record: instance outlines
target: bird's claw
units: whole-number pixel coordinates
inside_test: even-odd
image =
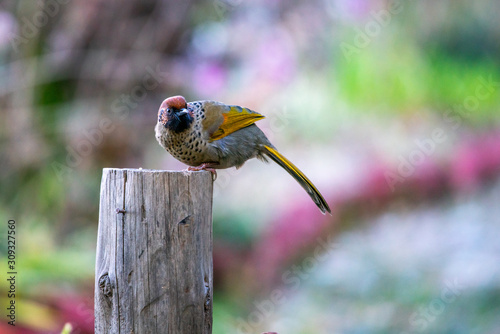
[[[215,181],[217,178],[217,174],[215,169],[209,166],[211,165],[205,163],[198,166],[188,166],[187,171],[198,171],[205,170],[211,172],[212,174],[213,181]]]

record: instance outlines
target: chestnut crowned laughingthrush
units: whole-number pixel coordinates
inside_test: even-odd
[[[165,148],[173,157],[189,166],[188,170],[211,170],[233,167],[240,168],[247,160],[255,157],[266,162],[270,158],[288,172],[305,190],[323,213],[331,211],[326,201],[309,179],[293,164],[276,150],[264,134],[254,123],[259,120],[264,118],[264,116],[249,109],[213,101],[199,101],[187,103],[184,97],[180,96],[166,98],[162,103],[158,112],[158,121],[155,128],[156,137],[161,146]]]

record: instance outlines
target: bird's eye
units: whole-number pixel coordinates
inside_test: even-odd
[[[167,114],[171,114],[172,113],[172,109],[171,108],[167,108],[167,110],[166,108]]]

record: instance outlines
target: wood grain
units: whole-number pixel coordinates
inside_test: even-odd
[[[124,169],[103,169],[101,187],[95,282],[95,333],[212,333],[212,293],[213,289],[212,244],[212,204],[213,184],[211,172],[189,172]]]

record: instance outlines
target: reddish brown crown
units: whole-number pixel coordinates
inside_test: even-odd
[[[175,96],[167,98],[162,104],[162,107],[169,107],[177,109],[182,109],[187,107],[187,103],[184,97],[179,95],[177,96]]]

